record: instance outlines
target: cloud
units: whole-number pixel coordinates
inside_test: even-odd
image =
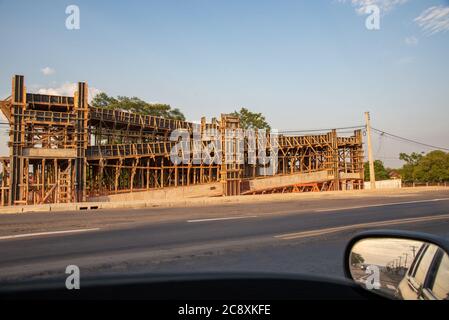
[[[424,11],[416,18],[414,20],[423,30],[423,31],[429,35],[432,35],[441,32],[445,32],[449,31],[449,6],[434,6],[430,7]]]
[[[414,36],[409,36],[411,37],[406,37],[404,41],[406,45],[411,46],[415,46],[419,43],[419,39],[418,38]]]
[[[41,69],[42,74],[46,76],[51,75],[55,73],[55,69],[52,68],[47,66],[47,67]]]
[[[44,88],[40,88],[37,90],[39,94],[55,95],[68,96],[73,96],[75,91],[77,90],[77,83],[64,82],[61,86],[57,87]],[[88,87],[88,97],[89,103],[93,98],[93,97],[99,93],[103,92],[102,91],[94,87]]]
[[[392,10],[396,7],[400,5],[402,5],[408,2],[410,0],[337,0],[338,2],[343,3],[351,3],[352,6],[356,8],[356,12],[359,14],[365,14],[368,6],[374,5],[378,6],[380,10],[382,13],[386,13]]]

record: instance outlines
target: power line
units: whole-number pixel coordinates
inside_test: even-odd
[[[296,133],[315,132],[329,131],[336,130],[340,130],[357,129],[361,129],[366,127],[364,125],[360,125],[358,126],[354,126],[335,128],[329,128],[317,129],[299,130],[289,130],[277,131],[280,133]]]
[[[393,134],[389,133],[385,131],[374,128],[371,128],[378,133],[401,140],[423,146],[428,147],[433,149],[437,149],[442,150],[449,151],[449,148],[446,148],[432,145],[414,140],[406,138]]]
[[[395,160],[402,161],[399,157],[395,157],[379,156],[374,157],[377,159],[386,160]],[[367,157],[366,155],[365,158]]]

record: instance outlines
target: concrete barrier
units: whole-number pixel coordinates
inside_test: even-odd
[[[402,188],[402,180],[400,179],[393,179],[389,180],[386,180],[376,181],[375,186],[376,184],[376,189],[397,189]],[[364,183],[364,187],[366,190],[370,190],[371,188],[371,184],[369,181],[365,181]]]
[[[202,184],[187,186],[172,187],[147,191],[141,191],[96,197],[91,197],[90,200],[94,202],[107,202],[128,201],[151,200],[164,200],[186,198],[212,197],[221,196],[222,194],[222,185],[219,181],[214,183]]]
[[[329,180],[328,171],[320,171],[316,172],[306,173],[301,173],[268,177],[260,178],[249,181],[249,190],[258,190],[262,189],[279,187],[296,184],[303,183],[317,182],[321,182]]]

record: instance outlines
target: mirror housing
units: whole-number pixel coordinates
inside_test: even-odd
[[[429,234],[405,231],[377,230],[359,233],[351,239],[346,248],[344,258],[345,273],[346,277],[354,281],[371,292],[393,299],[411,300],[420,299],[439,300],[444,299],[449,301],[449,241]]]

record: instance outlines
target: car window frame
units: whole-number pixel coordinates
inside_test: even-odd
[[[428,251],[432,244],[428,243],[425,244],[426,248],[423,251],[413,271],[413,275],[408,277],[408,283],[411,288],[417,293],[418,297],[418,299],[422,299],[423,297],[423,292],[426,287],[426,283],[428,282],[429,277],[429,273],[433,266],[437,257],[438,253],[441,248],[438,246],[436,246],[437,248],[435,252],[434,252],[429,265],[429,269],[427,270],[426,271],[422,283],[416,279],[416,274],[423,261],[423,259],[428,252]]]
[[[423,287],[422,293],[425,298],[434,300],[438,300],[441,299],[434,294],[432,289],[434,285],[437,273],[438,270],[442,262],[445,252],[440,248],[439,248],[432,262],[431,268],[429,268],[429,270],[427,274],[425,283]]]
[[[427,250],[429,246],[429,243],[424,243],[419,250],[417,254],[417,255],[412,263],[412,265],[409,270],[408,275],[410,277],[415,277],[416,272],[418,267],[421,262],[423,256]]]

